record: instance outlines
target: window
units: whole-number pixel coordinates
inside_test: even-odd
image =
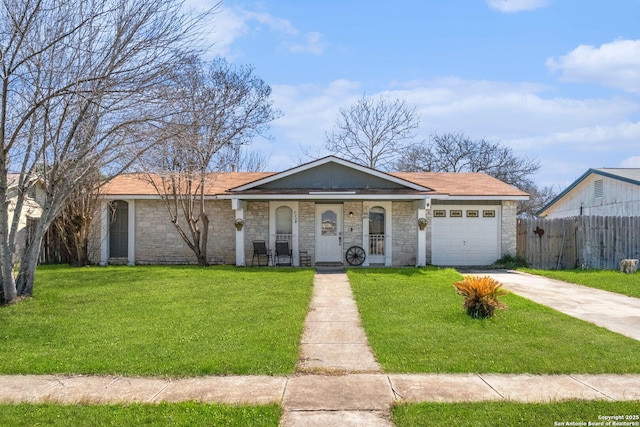
[[[377,206],[370,209],[369,214],[369,235],[385,235],[385,209]]]
[[[331,210],[323,211],[321,218],[322,224],[322,236],[337,236],[337,214]]]
[[[119,200],[111,203],[111,220],[109,226],[109,256],[112,258],[128,258],[128,203],[124,201]]]
[[[292,208],[285,206],[281,206],[276,209],[276,234],[292,234],[293,225],[292,220]]]
[[[604,188],[603,187],[603,181],[604,180],[600,179],[599,180],[595,180],[594,185],[594,198],[598,199],[603,197]]]

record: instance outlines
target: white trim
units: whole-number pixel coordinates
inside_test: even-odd
[[[290,169],[285,171],[274,174],[247,184],[232,188],[230,191],[236,192],[248,190],[304,171],[329,163],[334,163],[365,173],[394,183],[399,184],[418,191],[429,191],[430,189],[412,182],[393,176],[389,174],[372,169],[332,156],[328,156]]]
[[[236,230],[235,234],[236,258],[236,266],[246,266],[245,245],[244,241],[245,239],[245,227],[243,226],[240,230]],[[232,208],[235,212],[234,223],[236,219],[240,219],[244,220],[244,211],[246,208],[246,202],[242,200],[236,199],[232,199]]]
[[[417,194],[403,194],[397,195],[392,193],[378,194],[358,194],[357,192],[353,194],[337,193],[307,194],[249,194],[227,195],[218,196],[217,199],[230,199],[241,198],[247,200],[335,200],[343,201],[348,200],[421,200],[427,197],[434,197]],[[449,198],[448,196],[439,196],[436,198],[444,200]],[[497,200],[509,200],[506,198],[501,198]]]
[[[109,203],[105,201],[106,202],[102,202],[101,209],[101,215],[100,238],[100,265],[105,267],[108,263],[109,253],[109,217],[108,213],[109,209]]]
[[[128,203],[128,259],[127,261],[128,265],[135,265],[135,234],[136,226],[135,203],[135,199],[124,200]]]
[[[458,200],[462,201],[469,200],[473,201],[498,200],[511,200],[516,201],[525,200],[529,200],[529,196],[514,196],[492,195],[488,195],[486,196],[450,196],[446,198],[443,198],[439,196],[432,198],[435,200]]]
[[[427,195],[421,194],[402,194],[398,195],[391,192],[383,194],[358,194],[357,191],[352,193],[342,192],[325,192],[290,194],[229,194],[204,196],[204,200],[226,200],[230,199],[259,200],[366,200],[421,200],[431,198],[431,200],[449,200],[494,201],[511,200],[515,201],[528,200],[529,196],[505,196],[501,195],[481,196],[452,196],[444,194],[431,194]],[[157,195],[103,195],[102,200],[128,200],[132,199],[141,200],[161,200],[161,197]]]
[[[292,259],[292,266],[299,266],[299,246],[298,242],[299,236],[299,222],[298,201],[269,201],[269,246],[275,257],[276,227],[276,210],[280,207],[289,207],[292,212],[292,239],[291,243]]]
[[[366,256],[363,266],[370,266],[369,225],[369,212],[371,208],[378,206],[382,207],[385,211],[385,216],[384,263],[385,266],[392,266],[393,255],[392,251],[393,231],[393,220],[392,201],[373,201],[372,199],[371,203],[363,202],[363,213],[362,217],[363,223],[363,246]]]
[[[416,257],[416,267],[422,267],[426,266],[427,227],[431,225],[429,224],[421,231],[418,222],[419,218],[427,218],[426,213],[426,209],[422,208],[418,203],[414,203],[414,207],[416,210],[416,216],[415,221],[417,232],[417,239],[418,243]]]

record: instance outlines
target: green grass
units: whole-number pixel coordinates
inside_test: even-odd
[[[551,271],[547,270],[521,269],[521,271],[534,274],[600,289],[622,294],[633,297],[640,298],[640,273],[632,274],[626,274],[618,271],[610,270],[555,270]]]
[[[453,404],[433,403],[400,405],[393,408],[392,413],[392,418],[397,427],[445,426],[449,427],[462,426],[466,427],[505,426],[537,426],[586,425],[603,422],[605,426],[607,421],[598,417],[605,416],[623,416],[617,422],[628,422],[637,423],[640,406],[640,402],[568,401],[567,402],[543,404],[526,404],[502,402],[478,403],[457,403]],[[630,418],[625,421],[625,416]]]
[[[203,268],[186,266],[79,268],[48,266],[37,269],[34,298],[15,305],[0,307],[0,348],[0,374],[112,374],[138,376],[164,376],[169,377],[238,374],[257,374],[278,375],[292,373],[298,357],[299,343],[312,289],[313,271],[298,269],[261,269],[222,267]]]
[[[40,405],[25,404],[11,405],[4,404],[0,405],[0,425],[17,427],[24,426],[53,426],[96,427],[111,426],[115,427],[126,426],[244,426],[279,426],[281,408],[276,405],[252,406],[232,406],[203,404],[186,402],[175,404],[164,403],[157,405],[142,404],[120,405]]]
[[[377,358],[385,371],[413,373],[425,372],[446,373],[518,373],[547,374],[574,373],[640,373],[640,342],[625,337],[588,323],[575,319],[512,294],[499,298],[508,305],[508,310],[499,310],[494,318],[481,320],[471,319],[462,308],[462,297],[456,294],[452,283],[462,278],[454,269],[385,269],[349,270],[348,274],[367,336]]]

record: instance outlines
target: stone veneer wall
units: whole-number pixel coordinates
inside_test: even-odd
[[[415,266],[418,245],[417,238],[418,229],[416,212],[413,208],[413,202],[392,202],[393,231],[392,244],[393,245],[392,262],[392,266]]]
[[[311,259],[311,265],[315,265],[315,235],[316,231],[315,224],[315,203],[311,201],[300,201],[298,204],[298,222],[299,220],[298,228],[299,238],[298,242],[300,251],[307,251]]]
[[[247,207],[244,212],[244,217],[245,223],[244,228],[245,262],[247,266],[251,265],[253,250],[253,240],[264,240],[269,248],[269,203],[265,201],[247,201]],[[233,246],[235,253],[235,242]],[[235,262],[235,254],[234,256],[234,264]]]
[[[192,264],[197,262],[194,254],[180,236],[171,221],[165,206],[161,200],[137,200],[135,205],[136,225],[136,264]],[[210,222],[207,249],[209,263],[224,263],[229,264],[235,262],[235,239],[234,214],[229,200],[206,201],[206,207]],[[188,230],[184,228],[188,235]]]
[[[347,265],[345,255],[347,250],[353,246],[363,246],[363,201],[351,201],[349,202],[344,202],[343,209],[343,262]],[[353,212],[353,217],[349,218],[349,212]]]
[[[508,255],[516,256],[517,232],[517,201],[502,201],[501,226],[501,256]]]
[[[163,202],[159,200],[136,200],[135,207],[136,228],[135,255],[136,264],[193,264],[197,262],[193,253],[181,237],[170,220],[169,215]],[[220,263],[231,264],[235,263],[235,234],[236,230],[233,224],[235,217],[230,200],[207,201],[206,207],[210,222],[207,250],[209,262],[213,264]],[[92,226],[92,233],[90,249],[91,261],[97,265],[101,260],[100,243],[101,215],[97,215]]]

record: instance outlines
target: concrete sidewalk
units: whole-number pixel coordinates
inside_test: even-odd
[[[640,375],[520,375],[476,374],[383,374],[369,347],[345,272],[318,272],[315,278],[311,304],[306,320],[297,372],[294,376],[231,376],[176,379],[134,378],[107,376],[70,376],[52,375],[0,376],[0,402],[112,404],[134,402],[156,403],[193,400],[198,402],[233,404],[280,404],[283,408],[282,427],[314,426],[391,426],[390,409],[394,404],[406,402],[468,402],[489,401],[544,402],[574,399],[591,400],[640,400]],[[537,301],[553,307],[561,306],[578,312],[592,310],[600,322],[607,323],[604,318],[624,319],[634,317],[619,315],[624,308],[599,294],[588,308],[574,306],[585,303],[583,292],[554,281],[517,273],[480,271],[479,275],[491,275],[515,292],[530,299],[546,297]],[[631,299],[624,297],[621,301],[625,305]],[[612,321],[612,327],[618,327],[619,321]],[[640,310],[632,307],[638,317]]]
[[[640,340],[640,299],[624,295],[544,277],[515,271],[462,271],[466,275],[489,276],[502,283],[504,287],[516,294],[574,317],[600,326],[634,339]]]

